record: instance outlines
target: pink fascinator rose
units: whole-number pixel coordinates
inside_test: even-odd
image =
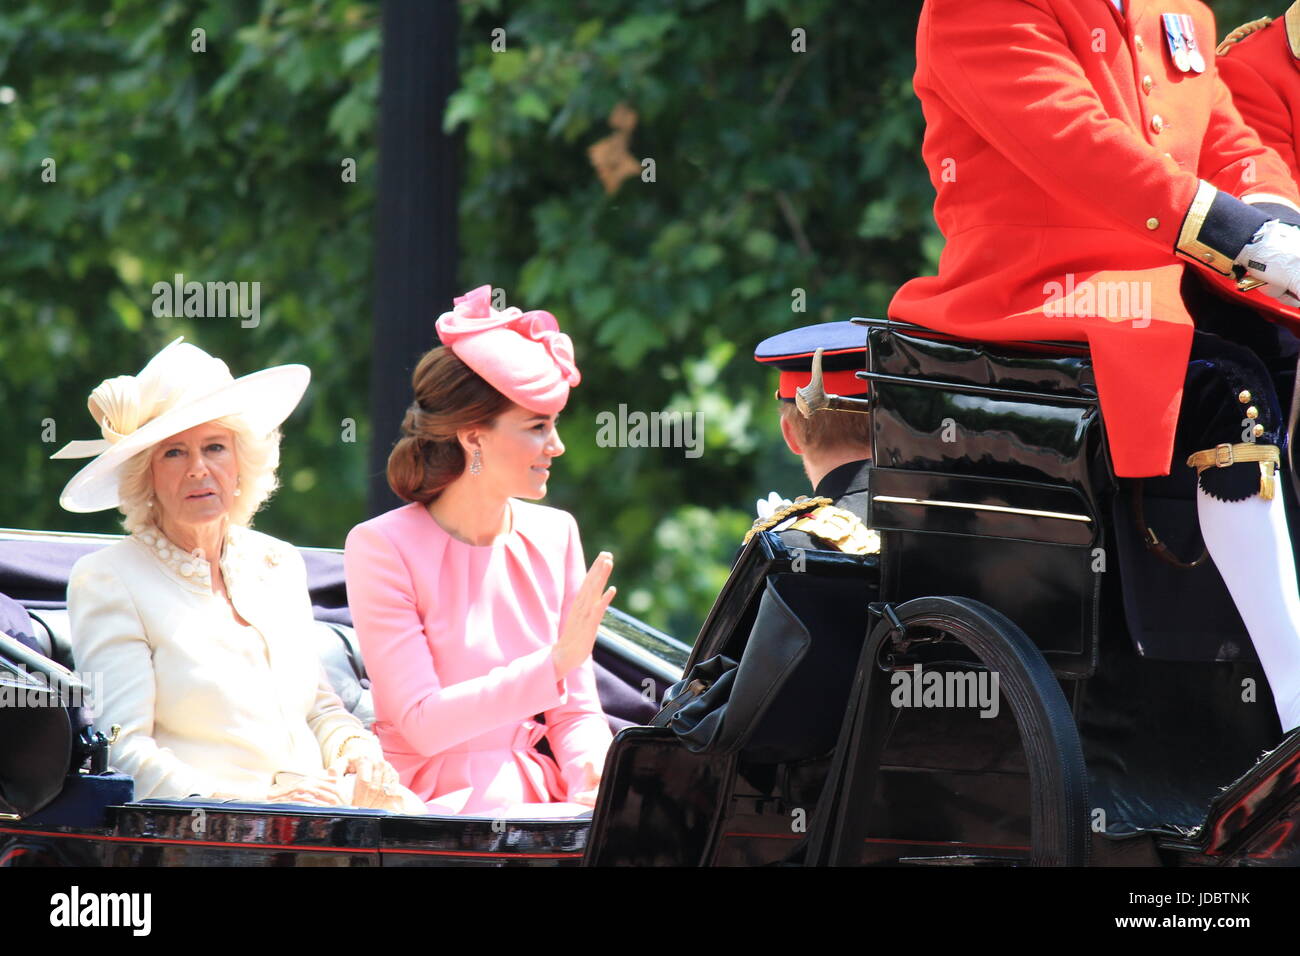
[[[549,312],[538,310],[523,312],[515,306],[499,311],[490,306],[491,286],[484,285],[454,299],[454,308],[438,317],[436,328],[440,341],[487,382],[516,404],[540,414],[555,415],[565,406],[570,388],[579,384],[581,377],[576,366],[571,338],[559,330],[558,322]]]

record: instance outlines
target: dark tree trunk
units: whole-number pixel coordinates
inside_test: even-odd
[[[456,295],[458,159],[458,140],[442,133],[442,119],[448,98],[457,85],[456,5],[450,0],[384,0],[381,60],[377,231],[375,273],[376,284],[370,395],[372,429],[368,459],[368,512],[372,517],[401,503],[390,490],[385,477],[387,457],[399,434],[403,415],[411,400],[410,375],[420,355],[435,345],[434,321]]]

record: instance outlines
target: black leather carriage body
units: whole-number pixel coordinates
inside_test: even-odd
[[[797,764],[826,757],[836,745],[868,619],[867,605],[877,597],[878,560],[875,555],[860,556],[822,551],[803,552],[796,571],[792,556],[775,533],[763,532],[750,539],[702,627],[678,687],[653,726],[627,729],[616,737],[608,758],[589,845],[588,865],[647,863],[696,864],[717,848],[712,830],[725,820],[738,766]]]
[[[1086,346],[1075,344],[1017,348],[969,342],[889,323],[869,326],[874,448],[869,525],[883,533],[881,599],[898,602],[926,595],[959,595],[979,600],[1009,616],[1031,637],[1060,677],[1087,677],[1096,666],[1100,591],[1099,561],[1105,562],[1103,503],[1114,489],[1101,432],[1094,377]]]
[[[79,702],[89,690],[75,674],[35,652],[7,634],[0,634],[0,742],[0,813],[25,818],[46,806],[58,796],[69,773],[73,773],[85,755],[77,737],[86,723]]]
[[[876,559],[829,552],[803,552],[797,572],[779,535],[767,533],[753,537],[697,639],[683,680],[665,695],[664,706],[652,725],[670,727],[689,751],[741,755],[766,764],[804,760],[828,753],[834,746],[849,688],[854,657],[867,628],[866,606],[876,596]]]
[[[1135,482],[1116,479],[1108,455],[1090,356],[1084,343],[981,344],[883,320],[868,320],[875,456],[869,524],[883,534],[881,598],[895,602],[934,593],[972,597],[1000,610],[1026,631],[1061,678],[1085,678],[1095,673],[1099,628],[1125,627],[1139,655],[1164,660],[1254,660],[1253,648],[1217,569],[1208,561],[1191,571],[1173,568],[1145,549],[1134,518]],[[1194,502],[1195,473],[1175,466],[1172,478],[1146,482],[1143,490],[1147,519],[1165,541],[1190,560],[1201,548]]]

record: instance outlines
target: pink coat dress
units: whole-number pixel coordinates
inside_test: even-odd
[[[512,530],[489,546],[471,546],[448,535],[419,503],[408,504],[356,526],[346,539],[345,564],[349,601],[372,688],[376,717],[374,730],[403,783],[428,803],[431,812],[458,814],[557,815],[582,813],[589,808],[564,802],[584,785],[584,764],[600,774],[612,736],[599,702],[591,659],[558,683],[550,652],[586,570],[576,522],[566,511],[511,499]],[[548,737],[554,760],[535,749],[542,736]]]

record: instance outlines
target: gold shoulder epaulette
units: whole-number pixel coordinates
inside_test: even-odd
[[[880,552],[880,537],[878,532],[868,528],[858,516],[846,510],[828,505],[803,515],[791,524],[791,529],[799,530],[825,541],[841,552],[853,554],[871,554]]]
[[[1270,17],[1263,17],[1241,25],[1229,32],[1216,49],[1216,56],[1223,56],[1229,53],[1231,47],[1246,37],[1267,27],[1272,21]]]
[[[757,518],[744,536],[743,543],[747,544],[752,537],[757,533],[771,529],[791,516],[803,514],[821,506],[832,504],[832,499],[824,497],[810,498],[802,496],[790,504],[777,509],[771,514],[764,518]]]

